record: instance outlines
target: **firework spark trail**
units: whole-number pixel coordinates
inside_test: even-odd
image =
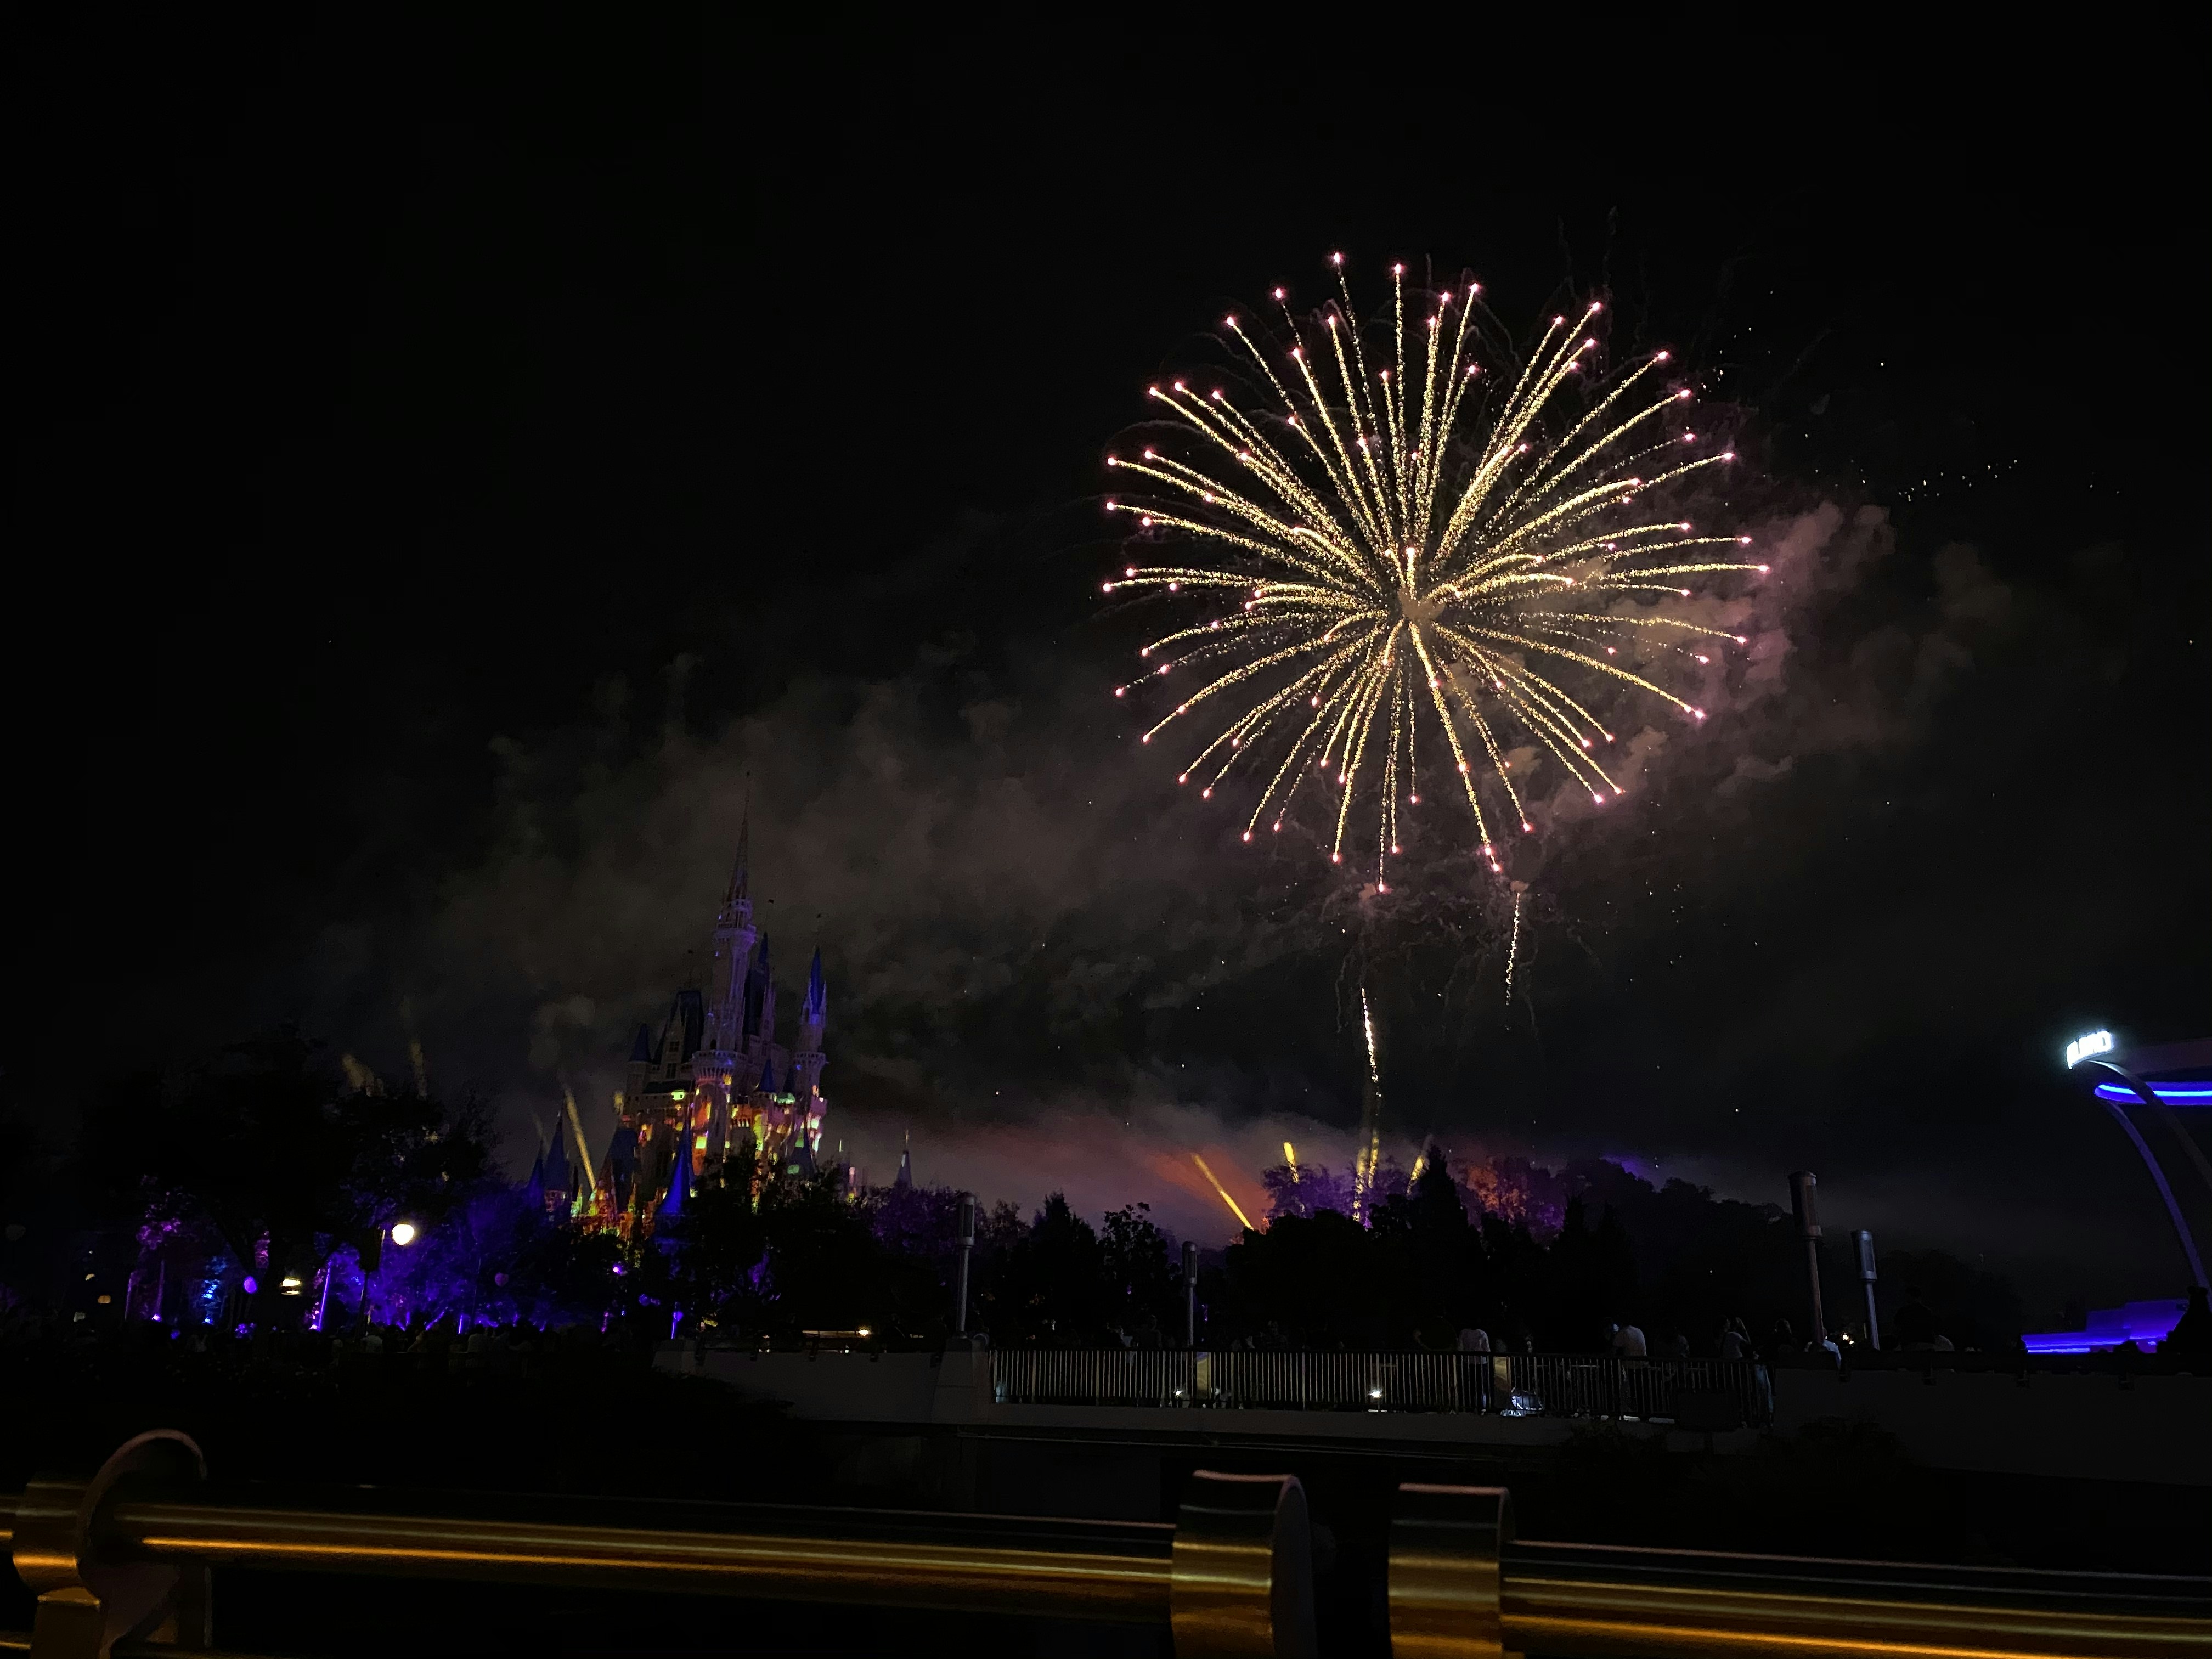
[[[1234,314],[1223,328],[1264,390],[1253,410],[1179,379],[1147,393],[1188,455],[1152,446],[1107,465],[1140,481],[1141,499],[1108,501],[1149,539],[1174,534],[1195,544],[1189,563],[1127,566],[1105,591],[1157,589],[1210,603],[1200,619],[1146,644],[1146,673],[1115,690],[1121,697],[1176,672],[1199,682],[1141,735],[1147,744],[1179,720],[1221,718],[1177,776],[1206,795],[1242,762],[1258,782],[1243,841],[1267,818],[1278,832],[1302,789],[1334,789],[1330,859],[1342,863],[1358,797],[1373,788],[1376,884],[1385,893],[1403,810],[1420,805],[1419,751],[1440,735],[1462,786],[1484,860],[1504,873],[1491,816],[1502,805],[1524,833],[1536,828],[1508,763],[1506,732],[1523,732],[1601,806],[1623,791],[1599,756],[1616,737],[1590,705],[1600,690],[1626,687],[1698,720],[1705,712],[1652,677],[1700,641],[1747,641],[1667,611],[1693,594],[1681,581],[1767,568],[1705,550],[1747,546],[1749,538],[1698,533],[1688,521],[1659,516],[1654,493],[1735,458],[1666,424],[1693,392],[1658,384],[1669,354],[1654,353],[1601,385],[1595,302],[1573,320],[1557,315],[1519,367],[1489,346],[1495,331],[1474,283],[1429,296],[1410,330],[1403,266],[1394,266],[1389,349],[1370,351],[1336,256],[1337,297],[1303,324],[1277,289],[1286,342],[1278,360]]]
[[[1369,1079],[1364,1105],[1360,1140],[1355,1157],[1352,1220],[1364,1225],[1368,1200],[1370,1196],[1380,1154],[1380,1121],[1382,1101],[1374,1024],[1366,988],[1361,990],[1363,1023],[1369,1066]]]
[[[1525,882],[1516,880],[1512,883],[1513,904],[1509,945],[1504,977],[1504,1000],[1510,1009],[1512,998],[1513,983],[1517,960],[1517,951],[1522,900],[1527,886]]]
[[[1193,1153],[1194,1162],[1241,1224],[1248,1231],[1255,1231],[1245,1213],[1215,1176],[1200,1154]]]

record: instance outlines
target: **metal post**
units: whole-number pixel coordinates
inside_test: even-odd
[[[1793,1214],[1805,1243],[1808,1271],[1813,1345],[1818,1348],[1828,1340],[1822,1306],[1818,1243],[1823,1231],[1817,1219],[1815,1203],[1816,1177],[1811,1171],[1795,1171],[1790,1176]]]
[[[1197,1346],[1197,1306],[1198,1248],[1195,1243],[1186,1242],[1182,1248],[1182,1273],[1186,1293],[1187,1346],[1194,1350]]]
[[[1878,1352],[1881,1347],[1875,1297],[1877,1273],[1873,1237],[1869,1230],[1859,1229],[1852,1234],[1859,1277],[1863,1285],[1869,1350]]]
[[[356,1322],[356,1334],[366,1337],[372,1327],[371,1280],[380,1268],[385,1231],[380,1225],[356,1241],[358,1261],[362,1273],[362,1292]]]
[[[957,1335],[967,1334],[970,1257],[975,1232],[975,1201],[972,1194],[963,1194],[959,1200],[957,1230],[959,1251],[954,1330]]]

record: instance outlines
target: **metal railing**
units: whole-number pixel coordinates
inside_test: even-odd
[[[995,1352],[990,1355],[993,1396],[998,1403],[1041,1403],[1105,1406],[1183,1407],[1198,1403],[1201,1355],[1190,1350],[1135,1349],[1126,1350],[1021,1349]]]
[[[1685,1423],[1696,1427],[1763,1426],[1771,1420],[1771,1389],[1756,1362],[1713,1359],[1625,1359],[1601,1356],[1405,1352],[1370,1352],[1008,1349],[992,1354],[993,1399],[1002,1404],[1237,1407],[1310,1411],[1438,1412],[1601,1418]]]
[[[1316,1651],[1311,1538],[1303,1488],[1293,1475],[1193,1474],[1173,1525],[794,1507],[578,1503],[521,1516],[481,1498],[478,1514],[402,1512],[366,1493],[343,1510],[221,1496],[200,1486],[198,1449],[182,1436],[161,1431],[131,1442],[88,1481],[43,1477],[0,1504],[0,1537],[40,1603],[32,1632],[0,1632],[0,1649],[45,1659],[212,1655],[206,1578],[210,1566],[586,1586],[634,1593],[702,1593],[827,1604],[847,1602],[1168,1626],[1178,1659],[1311,1659]],[[1909,1656],[2212,1655],[2212,1579],[1944,1567],[1513,1541],[1510,1498],[1503,1489],[1405,1485],[1396,1488],[1386,1565],[1374,1591],[1388,1612],[1393,1659],[1474,1659],[1505,1651],[1627,1656],[1786,1650],[1852,1659]]]

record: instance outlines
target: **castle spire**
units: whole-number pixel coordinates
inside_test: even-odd
[[[712,978],[706,990],[704,1045],[720,1054],[741,1048],[747,1027],[748,967],[756,938],[750,894],[750,793],[748,790],[730,879],[714,930]]]
[[[691,1169],[691,1152],[688,1135],[679,1133],[675,1147],[668,1190],[659,1209],[659,1218],[664,1221],[676,1221],[683,1215]]]
[[[566,1145],[566,1124],[557,1115],[550,1146],[542,1161],[542,1193],[559,1192],[565,1200],[574,1195],[574,1178]]]
[[[750,791],[743,812],[733,869],[725,903],[732,904],[749,899],[750,830]]]
[[[813,953],[801,1017],[801,1025],[817,1030],[826,1023],[826,988],[821,950],[817,945]]]

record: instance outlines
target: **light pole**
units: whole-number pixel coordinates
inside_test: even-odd
[[[371,1282],[373,1276],[380,1271],[383,1243],[387,1237],[392,1244],[402,1249],[410,1246],[419,1236],[419,1229],[412,1222],[400,1220],[386,1227],[379,1227],[371,1234],[360,1255],[362,1269],[362,1286],[360,1328],[366,1334],[371,1324]]]
[[[2193,1286],[2207,1286],[2208,1281],[2202,1257],[2164,1171],[2149,1146],[2119,1102],[2099,1096],[2139,1153],[2160,1195],[2187,1261]],[[2066,1047],[2065,1056],[2069,1071],[2085,1066],[2112,1075],[2140,1101],[2170,1117],[2170,1109],[2114,1052],[2114,1040],[2110,1030],[2099,1030],[2078,1038]],[[2203,1156],[2176,1124],[2177,1132],[2203,1170]],[[2209,1048],[2212,1045],[2179,1045],[2188,1048]]]
[[[1862,1285],[1865,1305],[1869,1351],[1879,1352],[1881,1347],[1875,1294],[1877,1273],[1873,1236],[1869,1230],[1859,1229],[1852,1233],[1858,1273]]]
[[[1813,1346],[1817,1349],[1826,1345],[1827,1339],[1822,1304],[1818,1243],[1823,1232],[1816,1215],[1814,1199],[1817,1180],[1812,1171],[1793,1171],[1790,1177],[1793,1212],[1805,1245],[1808,1269]]]
[[[957,1236],[959,1249],[956,1299],[955,1334],[964,1338],[967,1334],[970,1256],[975,1232],[975,1201],[972,1194],[963,1194],[959,1200],[957,1217]]]
[[[1182,1248],[1182,1273],[1186,1293],[1186,1317],[1187,1346],[1194,1350],[1196,1346],[1197,1316],[1198,1247],[1194,1243],[1186,1242]]]

